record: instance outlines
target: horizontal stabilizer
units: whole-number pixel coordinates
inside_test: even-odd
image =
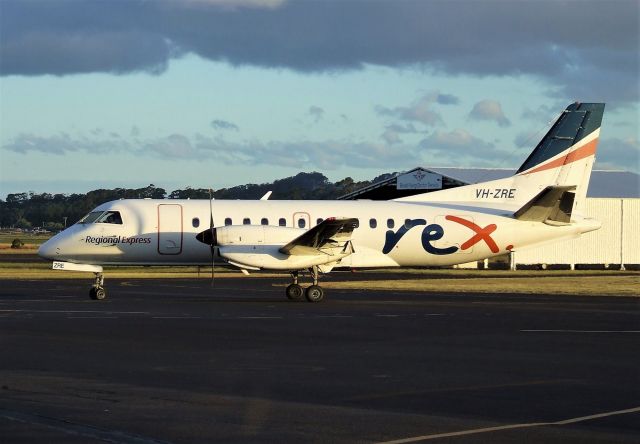
[[[549,186],[543,190],[520,209],[514,213],[514,217],[519,220],[543,222],[551,225],[570,224],[576,186]]]
[[[339,219],[335,218],[331,218],[325,220],[296,238],[279,249],[279,252],[290,255],[306,255],[323,253],[325,249],[345,248],[351,237],[357,223],[357,219],[353,218],[345,218]]]

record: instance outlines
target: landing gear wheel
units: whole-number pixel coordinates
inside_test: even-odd
[[[308,301],[313,303],[320,302],[324,299],[324,292],[322,288],[320,286],[316,285],[311,285],[313,286],[308,287],[305,292],[305,296],[307,300]]]
[[[106,297],[106,292],[104,288],[102,287],[95,287],[95,286],[90,289],[90,298],[94,300],[104,300]]]
[[[294,283],[287,286],[286,291],[286,295],[288,299],[294,301],[298,301],[302,300],[303,296],[303,290],[301,286],[296,283]]]

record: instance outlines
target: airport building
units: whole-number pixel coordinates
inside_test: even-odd
[[[511,254],[478,263],[463,264],[459,267],[474,268],[478,267],[515,268],[537,267],[542,268],[604,268],[621,269],[640,268],[640,184],[640,175],[624,171],[593,170],[587,195],[586,214],[601,221],[603,225],[599,230],[585,234],[578,239],[555,243],[543,246],[515,251]],[[358,199],[385,200],[503,178],[511,175],[516,171],[507,169],[453,168],[428,168],[417,167],[343,196],[339,199],[353,200]]]

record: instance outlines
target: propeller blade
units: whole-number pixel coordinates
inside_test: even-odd
[[[212,190],[210,187],[209,192],[210,225],[209,230],[210,243],[211,259],[211,287],[214,287],[215,281],[215,246],[216,240],[212,210],[212,202],[213,198],[212,194]]]

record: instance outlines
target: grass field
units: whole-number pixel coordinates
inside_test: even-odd
[[[51,233],[45,235],[41,234],[15,233],[0,232],[0,254],[4,253],[19,254],[22,252],[31,253],[39,247],[43,243],[52,237]],[[23,247],[19,249],[12,249],[11,245],[14,239],[18,239],[24,243]]]
[[[335,272],[321,279],[321,285],[327,289],[369,289],[395,291],[419,291],[429,293],[461,293],[468,292],[497,294],[504,293],[578,295],[591,296],[595,295],[640,297],[640,272],[604,270],[600,271],[539,271],[535,270],[519,271],[494,270],[430,269],[386,269],[362,272],[362,279],[358,279],[358,272],[349,275],[349,279],[341,278],[345,273]],[[132,279],[167,279],[176,278],[199,279],[210,279],[210,267],[193,267],[105,267],[105,278]],[[4,279],[86,279],[89,283],[94,276],[90,273],[51,270],[51,263],[45,261],[37,262],[3,261],[0,254],[0,281]],[[287,273],[253,272],[246,278],[282,277],[282,283],[275,285],[285,287],[290,281]],[[216,267],[216,279],[241,276],[237,269],[228,267]],[[303,279],[303,284],[309,280]]]

